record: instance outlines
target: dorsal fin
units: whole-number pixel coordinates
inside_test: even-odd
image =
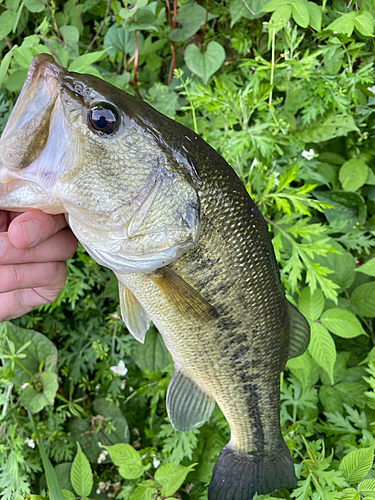
[[[196,384],[196,383],[183,374],[183,372],[175,365],[174,375],[168,387],[166,400],[168,416],[171,423],[175,429],[182,432],[186,432],[193,429],[202,426],[208,420],[211,415],[215,405],[215,401],[202,391]]]
[[[119,281],[119,292],[121,311],[123,320],[131,334],[140,342],[144,344],[145,335],[150,325],[150,319],[142,306],[132,292]]]
[[[289,346],[288,359],[294,358],[299,356],[303,354],[307,348],[309,344],[310,338],[310,327],[308,322],[305,318],[292,304],[288,302],[288,309],[290,320],[290,335]]]
[[[154,272],[151,276],[151,278],[158,287],[177,308],[186,319],[193,317],[201,321],[206,322],[218,316],[216,309],[207,302],[199,293],[168,267],[164,267]]]

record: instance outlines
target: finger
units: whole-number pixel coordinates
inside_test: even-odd
[[[52,290],[60,289],[64,286],[66,277],[66,266],[65,262],[47,262],[42,263],[22,264],[12,264],[0,266],[0,293],[2,293],[29,288],[44,288]]]
[[[49,215],[39,211],[28,211],[15,218],[11,223],[8,230],[10,240],[14,247],[21,249],[31,248],[46,240],[68,225],[63,214],[55,215]]]
[[[29,312],[36,307],[53,302],[58,295],[61,289],[52,290],[41,288],[36,288],[34,289],[30,289],[18,290],[6,293],[0,294],[0,322],[7,321],[21,316]]]
[[[14,247],[10,241],[8,233],[0,234],[0,264],[9,264],[38,263],[58,261],[64,261],[72,257],[77,248],[77,240],[69,228],[65,228],[45,241],[38,245],[29,249],[21,250]]]

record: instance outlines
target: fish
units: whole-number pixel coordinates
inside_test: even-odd
[[[309,324],[300,312],[286,299],[266,222],[235,172],[221,156],[193,131],[161,114],[146,103],[93,76],[70,72],[58,65],[49,54],[39,54],[31,62],[25,83],[0,140],[0,208],[15,211],[38,209],[50,214],[64,213],[73,233],[96,262],[112,270],[118,279],[122,317],[129,331],[138,341],[143,342],[151,321],[156,325],[174,361],[174,373],[167,391],[166,402],[169,419],[174,428],[182,432],[201,427],[210,417],[216,403],[224,414],[231,431],[230,441],[219,453],[208,489],[208,500],[250,500],[255,495],[295,486],[296,480],[293,461],[280,429],[280,376],[288,359],[302,355],[309,343]]]

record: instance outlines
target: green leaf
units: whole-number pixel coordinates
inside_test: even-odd
[[[352,338],[356,337],[360,335],[367,335],[363,329],[360,323],[354,314],[346,310],[338,308],[333,308],[325,311],[321,318],[321,324],[330,331],[335,334],[343,338]]]
[[[265,15],[267,12],[260,12],[262,8],[269,0],[232,0],[230,3],[229,9],[231,17],[231,28],[239,20],[243,17],[249,19],[259,18]]]
[[[43,364],[45,371],[55,371],[57,364],[57,350],[54,344],[46,337],[40,333],[34,330],[30,330],[19,327],[10,322],[6,322],[7,334],[8,338],[14,343],[16,351],[28,343],[28,347],[22,352],[27,355],[22,361],[23,366],[33,374],[39,373],[39,367]],[[15,376],[14,383],[20,386],[25,382],[30,382],[30,376],[20,367],[16,364],[15,369]],[[3,340],[0,345],[7,347]]]
[[[24,408],[34,413],[41,411],[46,405],[53,405],[55,397],[58,387],[57,374],[53,372],[45,372],[37,374],[38,383],[36,387],[29,385],[21,392],[20,402]],[[42,387],[38,387],[39,384]]]
[[[169,33],[169,39],[172,41],[179,42],[187,40],[197,32],[204,24],[206,20],[206,9],[195,3],[189,3],[179,8],[177,15],[177,22],[182,25],[182,28],[172,29]],[[208,13],[208,20],[210,20],[216,17],[218,17]]]
[[[192,44],[187,46],[185,53],[185,61],[190,71],[197,75],[206,83],[209,79],[222,65],[225,59],[225,49],[218,43],[213,41],[208,44],[205,52],[201,52],[196,45]]]
[[[172,361],[172,359],[159,332],[154,328],[150,328],[146,334],[145,340],[144,344],[136,343],[132,346],[132,355],[136,363],[141,369],[143,371],[150,370],[156,374],[164,370]]]
[[[375,281],[371,281],[373,282],[363,284],[357,287],[353,292],[351,296],[351,299],[355,308],[355,312],[360,316],[368,317],[371,318],[375,317]]]
[[[322,18],[322,12],[321,7],[313,2],[307,2],[307,7],[309,14],[309,24],[314,30],[319,31],[321,30]]]
[[[309,24],[309,12],[308,8],[306,4],[300,1],[293,1],[292,3],[291,1],[292,14],[294,21],[300,26],[304,28],[306,28]]]
[[[345,34],[350,37],[354,29],[354,22],[355,12],[350,12],[352,13],[347,13],[342,15],[327,26],[326,30],[331,30],[335,33]]]
[[[100,51],[92,52],[80,56],[72,62],[69,66],[69,71],[79,72],[81,73],[89,71],[89,66],[100,60],[107,52],[105,49]],[[100,72],[99,75],[100,77]]]
[[[135,491],[131,496],[130,494],[129,500],[151,500],[156,497],[155,496],[155,482],[151,480],[147,480],[138,485]]]
[[[46,4],[42,1],[44,0],[23,0],[23,2],[26,7],[30,12],[37,13],[41,12],[46,8]]]
[[[314,360],[326,371],[330,378],[332,386],[334,382],[333,377],[333,369],[336,358],[336,349],[332,337],[324,326],[318,323],[312,323],[311,328],[311,338],[308,350]]]
[[[128,30],[121,26],[115,25],[110,28],[105,36],[104,41],[104,46],[110,56],[114,56],[118,51],[125,55],[133,55],[135,51],[135,43],[134,34]]]
[[[375,499],[375,479],[366,479],[361,482],[358,486],[358,491],[362,494]]]
[[[74,459],[71,470],[71,482],[74,489],[79,496],[89,496],[93,486],[93,476],[90,464],[84,453],[83,453],[79,443],[77,441],[77,453]]]
[[[339,469],[342,470],[346,480],[351,484],[355,484],[365,477],[371,468],[373,463],[374,457],[374,446],[366,448],[362,448],[351,452],[344,457],[340,463]]]
[[[324,307],[324,298],[322,292],[317,288],[311,296],[311,291],[309,287],[305,287],[302,291],[298,299],[298,308],[308,321],[314,321],[319,319]]]
[[[14,50],[14,58],[21,67],[28,68],[31,61],[34,56],[33,52],[28,48],[24,47],[26,46],[21,46]]]
[[[366,181],[368,174],[368,168],[366,164],[362,160],[353,158],[353,159],[346,161],[341,167],[339,173],[339,179],[345,191],[356,191],[364,185]]]
[[[62,495],[63,493],[64,500],[73,500],[75,499],[75,495],[71,491],[64,489],[62,489]]]
[[[330,253],[325,256],[316,256],[315,259],[319,264],[330,269],[335,272],[330,277],[330,279],[342,288],[348,288],[353,284],[355,277],[354,271],[356,266],[354,257],[351,253],[346,251],[342,246],[332,239],[330,242],[333,247],[338,253]]]
[[[365,15],[360,14],[354,18],[354,26],[359,32],[360,33],[365,36],[372,36],[374,31],[373,24],[371,19]]]
[[[60,28],[60,32],[65,42],[68,46],[73,46],[79,43],[79,37],[80,36],[78,28],[75,26],[65,25]]]
[[[155,474],[155,478],[158,483],[162,486],[161,494],[164,498],[172,495],[178,490],[185,480],[189,472],[192,471],[197,464],[193,464],[187,467],[180,465],[179,464],[176,471],[173,464],[165,464],[158,468]]]
[[[10,50],[10,51],[6,53],[1,62],[0,69],[0,89],[6,76],[8,71],[12,56],[13,56],[14,51],[17,47],[17,45]],[[1,16],[0,18],[0,40],[1,38]]]
[[[10,10],[7,10],[1,14],[0,17],[0,41],[4,38],[12,31],[13,27],[16,17],[16,13]]]
[[[109,453],[111,459],[115,465],[119,467],[119,471],[120,475],[126,479],[136,479],[142,476],[144,472],[141,459],[139,455],[135,449],[128,444],[117,444],[110,447],[103,446]]]
[[[355,229],[358,225],[362,226],[366,220],[366,215],[367,211],[366,206],[362,197],[356,193],[343,191],[325,191],[327,192],[314,191],[314,196],[321,201],[327,202],[335,208],[331,209],[324,209],[323,211],[330,225],[341,232],[347,232]]]
[[[115,430],[112,430],[110,434],[103,431],[98,432],[99,441],[105,445],[111,445],[119,443],[125,443],[129,442],[129,430],[126,418],[124,416],[120,408],[112,401],[108,401],[103,397],[95,400],[93,404],[94,409],[97,415],[103,416],[104,423],[110,421],[114,423]]]
[[[297,134],[305,143],[320,143],[346,134],[349,132],[355,131],[360,132],[354,121],[353,117],[348,114],[333,114],[335,115],[329,115],[326,119],[313,121],[311,127],[305,127],[305,129]]]
[[[370,276],[375,276],[375,257],[373,257],[373,258],[369,260],[364,264],[355,269],[355,271],[363,273]]]
[[[357,490],[353,488],[346,488],[342,491],[343,495],[340,500],[360,500],[360,496]]]

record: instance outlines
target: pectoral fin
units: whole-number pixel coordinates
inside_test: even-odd
[[[144,309],[132,292],[119,281],[119,292],[121,311],[123,320],[131,334],[140,342],[144,344],[145,335],[150,325],[150,321]]]
[[[288,359],[294,358],[302,355],[307,348],[310,340],[310,328],[309,324],[303,315],[290,303],[288,303],[288,308],[290,319],[290,335],[289,346]]]
[[[218,316],[216,309],[212,306],[193,288],[174,272],[166,267],[164,267],[154,272],[151,278],[158,287],[176,307],[187,320],[193,317],[203,322],[207,322],[212,319]]]
[[[212,413],[215,405],[215,401],[204,393],[193,381],[183,374],[179,368],[175,367],[174,375],[168,387],[166,401],[168,415],[171,423],[175,429],[182,432],[186,432],[193,429],[201,426],[208,420]]]

